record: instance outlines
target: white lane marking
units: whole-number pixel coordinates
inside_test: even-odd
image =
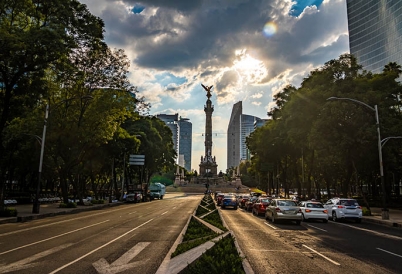
[[[151,219],[132,229],[116,238],[101,246],[93,250],[71,262],[63,266],[62,266],[55,270],[49,273],[49,274],[53,274],[75,263],[97,251],[110,244],[116,241],[130,233],[143,226],[152,221],[154,219]]]
[[[173,209],[177,208],[175,207],[177,206],[173,207]]]
[[[402,256],[395,253],[393,253],[389,251],[379,248],[376,248],[379,250],[390,254],[395,256],[400,257],[402,258]]]
[[[144,261],[140,262],[134,262],[129,264],[130,259],[131,260],[150,244],[150,242],[141,242],[137,244],[132,248],[111,264],[109,264],[103,257],[99,260],[92,264],[94,266],[98,273],[104,274],[117,273],[127,270],[136,266],[140,263],[145,263]]]
[[[278,229],[276,227],[271,225],[266,222],[264,222],[264,224],[270,227],[275,230]]]
[[[322,231],[326,232],[328,231],[314,226],[312,225],[306,225]]]
[[[0,269],[0,273],[3,273],[12,272],[33,267],[38,263],[30,263],[48,255],[59,251],[72,245],[73,244],[65,244],[39,253],[27,258],[13,263],[5,266],[1,266]]]
[[[333,260],[329,258],[315,250],[303,244],[302,246],[303,246],[308,249],[320,256],[334,264],[339,266],[340,264]]]
[[[391,235],[375,231],[367,229],[354,226],[346,224],[340,223],[336,223],[339,225],[341,225],[349,227],[354,229],[363,231],[378,235],[378,236],[382,236],[387,238],[399,240],[402,240],[402,237]]]
[[[136,213],[136,211],[132,212],[130,212],[129,215]]]
[[[47,241],[63,236],[79,231],[90,227],[96,226],[103,223],[110,221],[108,220],[101,222],[84,227],[71,231],[57,235],[52,237],[35,242],[22,246],[6,251],[0,253],[0,255],[2,255],[17,250],[30,246],[34,245]]]
[[[169,212],[167,211],[161,214],[162,215],[163,215]]]

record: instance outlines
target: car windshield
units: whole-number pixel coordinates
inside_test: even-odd
[[[308,208],[323,208],[323,205],[318,203],[309,203],[305,206]]]
[[[289,200],[278,200],[277,203],[278,206],[297,206],[296,202]]]
[[[227,196],[224,196],[225,199],[236,199],[236,197],[234,196],[229,196],[231,195]]]
[[[358,206],[358,204],[356,200],[340,200],[339,203],[340,205],[349,206]]]
[[[270,203],[270,200],[268,199],[261,199],[261,201],[260,199],[261,203]]]

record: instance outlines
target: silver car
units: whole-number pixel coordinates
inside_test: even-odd
[[[284,220],[295,221],[299,225],[302,220],[302,213],[300,208],[294,200],[288,199],[272,199],[269,205],[266,209],[265,216],[265,220],[271,220],[272,224],[279,220]]]

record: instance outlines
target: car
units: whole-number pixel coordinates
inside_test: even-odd
[[[271,200],[269,198],[260,196],[262,197],[260,197],[258,198],[253,205],[252,210],[253,215],[259,216],[260,215],[265,215],[266,209],[267,206],[269,205]]]
[[[222,200],[221,203],[221,208],[224,209],[230,207],[235,208],[233,209],[237,210],[238,205],[236,196],[232,195],[225,195]]]
[[[327,209],[327,213],[329,218],[334,222],[347,219],[354,220],[358,223],[360,223],[362,219],[362,208],[355,199],[345,198],[332,198],[327,201],[324,205],[325,209]]]
[[[218,193],[216,197],[216,205],[219,206],[221,205],[222,200],[225,195],[226,194],[220,193]]]
[[[253,207],[254,202],[259,198],[256,196],[251,196],[249,200],[245,202],[245,210],[251,212]]]
[[[240,196],[238,200],[238,204],[240,208],[245,208],[245,206],[246,202],[250,199],[250,195],[244,195]]]
[[[267,206],[265,214],[265,220],[269,220],[273,223],[278,222],[276,221],[282,220],[295,221],[297,225],[301,225],[300,224],[302,220],[302,215],[301,210],[297,203],[290,199],[272,199],[269,205]]]
[[[328,221],[328,214],[327,208],[326,210],[321,202],[313,201],[302,201],[299,205],[302,213],[302,217],[303,221],[305,221],[313,219],[317,220],[321,220],[325,223],[329,222]]]

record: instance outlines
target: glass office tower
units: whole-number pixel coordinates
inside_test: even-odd
[[[395,62],[399,65],[402,65],[402,0],[347,0],[347,11],[348,17],[349,39],[350,53],[354,55],[357,59],[358,63],[362,65],[364,69],[376,73],[380,73],[389,62]]]

